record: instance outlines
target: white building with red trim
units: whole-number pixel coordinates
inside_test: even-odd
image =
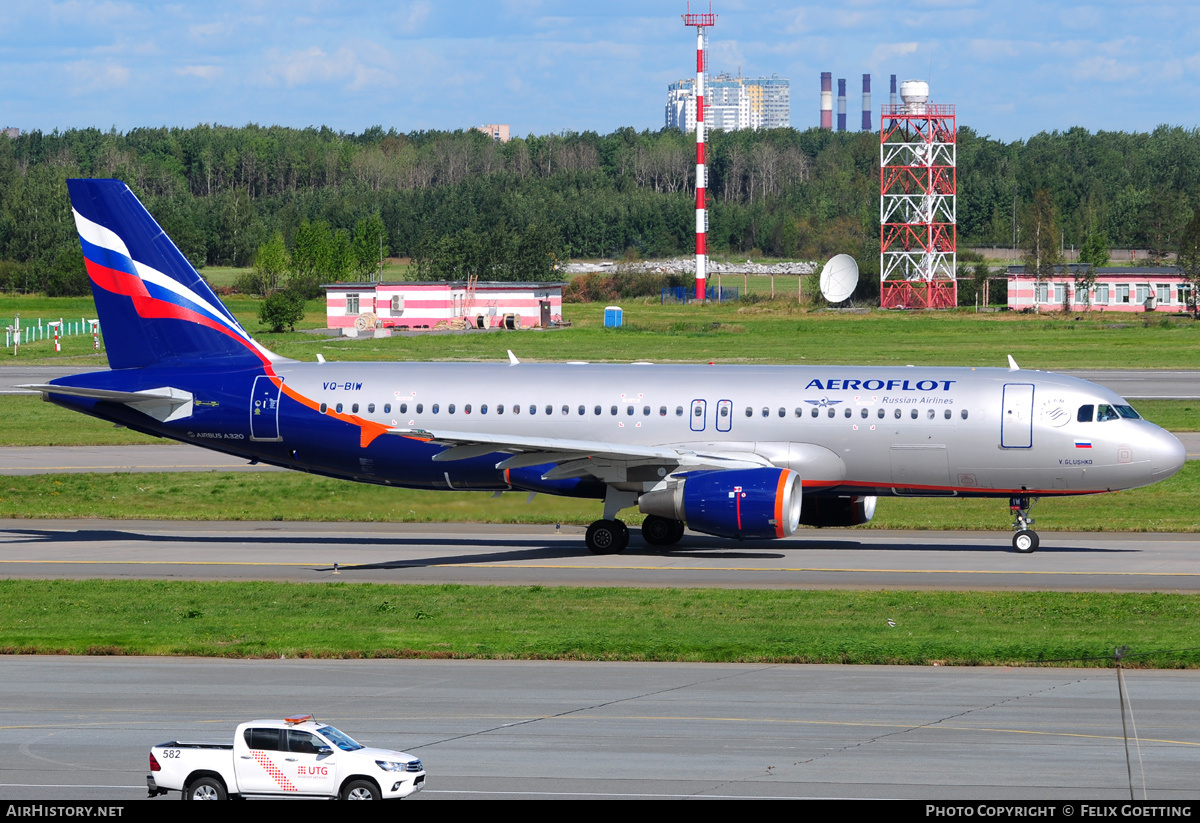
[[[1075,284],[1080,265],[1056,266],[1055,273],[1040,280],[1032,274],[1025,274],[1025,266],[1011,266],[1007,268],[1008,291],[1007,303],[1011,310],[1061,311],[1065,304],[1072,311],[1090,310],[1097,311],[1140,312],[1151,311],[1176,313],[1188,311],[1191,304],[1189,296],[1191,288],[1175,267],[1108,267],[1095,269],[1095,280],[1088,292]]]
[[[480,329],[503,328],[549,327],[562,324],[562,283],[525,283],[448,281],[424,282],[403,281],[399,282],[367,282],[326,284],[327,328],[359,332],[375,330],[428,330],[471,327]]]

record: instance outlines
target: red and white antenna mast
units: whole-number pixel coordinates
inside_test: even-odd
[[[881,112],[880,154],[881,308],[954,308],[957,304],[956,277],[956,115],[954,106],[928,103],[928,83],[911,79],[901,84],[902,104],[884,105]]]
[[[715,25],[717,15],[711,12],[711,3],[709,13],[690,13],[690,2],[687,13],[681,16],[686,26],[695,27],[697,31],[697,70],[695,86],[696,160],[696,175],[695,179],[696,201],[696,299],[703,301],[706,296],[706,263],[707,259],[706,158],[705,152],[706,136],[704,117],[705,107],[704,102],[705,80],[708,68],[706,28]]]

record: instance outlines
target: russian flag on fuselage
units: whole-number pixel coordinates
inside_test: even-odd
[[[272,356],[251,339],[122,180],[67,180],[75,219],[112,368],[131,368],[166,362],[221,359],[225,365],[268,365]]]

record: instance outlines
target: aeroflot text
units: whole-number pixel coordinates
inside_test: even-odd
[[[879,390],[916,391],[928,392],[937,390],[940,385],[942,391],[949,391],[951,385],[958,381],[952,380],[920,380],[916,381],[895,379],[884,380],[876,379],[861,380],[853,379],[831,379],[823,381],[819,379],[813,379],[806,385],[805,389],[832,390],[856,390],[875,391]]]

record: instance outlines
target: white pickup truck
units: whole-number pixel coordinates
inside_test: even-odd
[[[147,783],[151,797],[171,791],[181,791],[185,800],[294,796],[348,799],[400,799],[422,789],[426,775],[420,760],[406,753],[365,747],[335,728],[314,721],[309,715],[278,720],[258,720],[239,725],[233,743],[169,742],[151,748]]]

